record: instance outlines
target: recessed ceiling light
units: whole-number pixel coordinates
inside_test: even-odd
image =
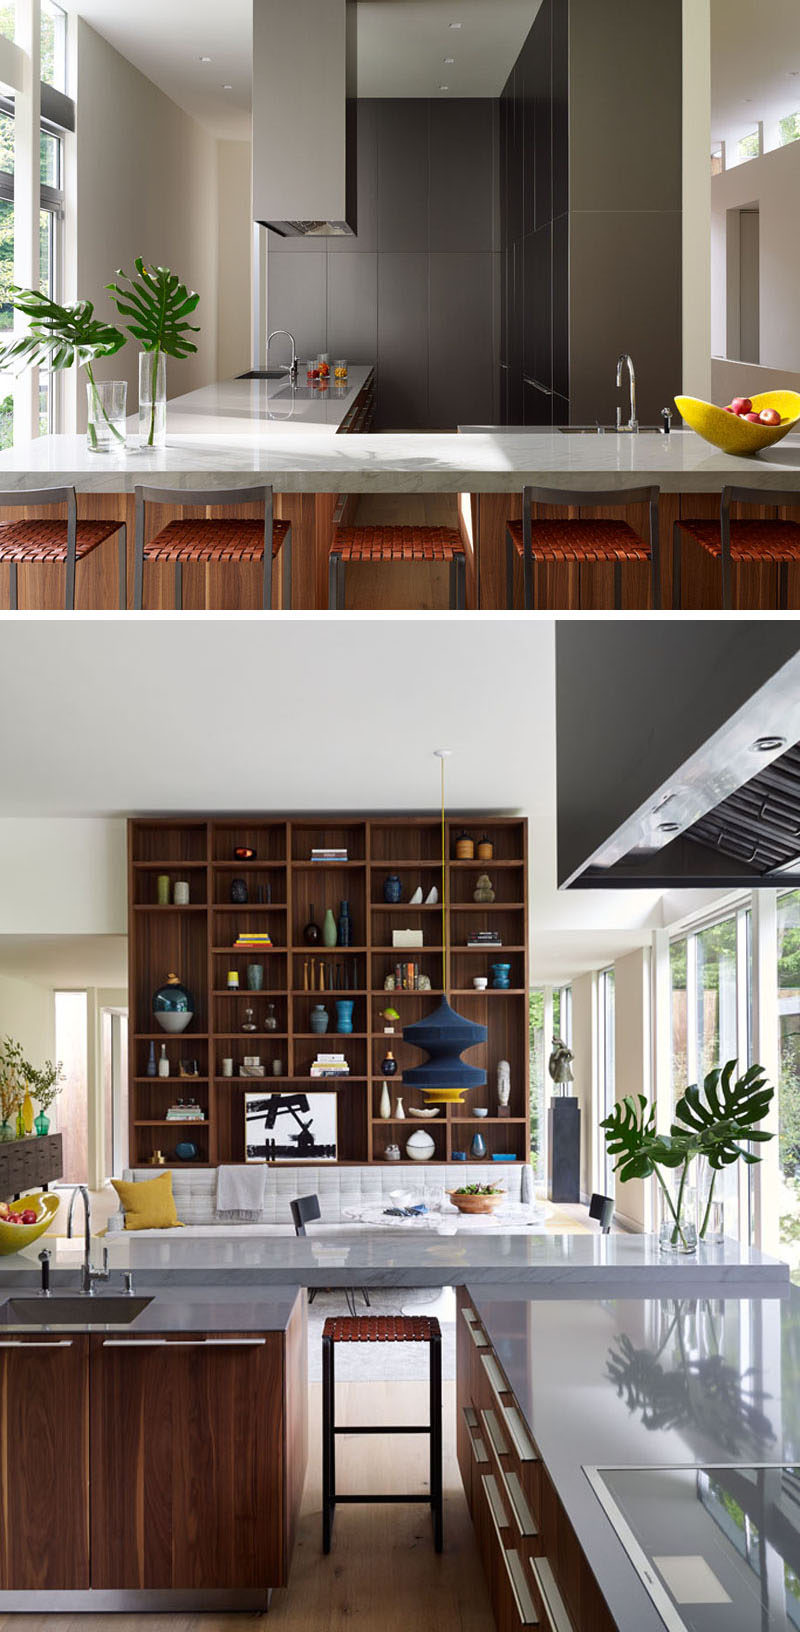
[[[658,824],[659,831],[667,833],[677,832],[679,829],[679,824],[676,822],[665,821]]]
[[[212,61],[211,57],[206,55],[201,55],[196,59],[201,63],[206,64]]]
[[[233,88],[232,84],[228,83],[224,83],[222,87],[224,91],[231,91]]]
[[[451,30],[461,30],[462,26],[461,22],[453,21],[448,25]]]
[[[438,88],[440,91],[445,92],[449,90],[449,86],[445,84],[440,84]]]
[[[786,744],[786,737],[779,735],[765,735],[758,738],[752,745],[754,751],[766,753],[773,752],[785,746]]]
[[[444,57],[443,61],[445,65],[453,65],[456,60],[452,57]]]

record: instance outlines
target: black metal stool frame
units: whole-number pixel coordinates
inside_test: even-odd
[[[273,529],[274,506],[272,485],[262,485],[249,488],[211,491],[135,486],[135,554],[134,609],[143,610],[144,545],[145,541],[145,512],[147,503],[214,508],[249,503],[262,505],[264,510],[264,542],[262,596],[262,610],[272,610]],[[291,526],[283,542],[283,593],[284,609],[291,609],[292,581]],[[182,581],[183,561],[177,560],[175,564],[175,609],[183,610]]]
[[[731,510],[731,503],[741,503],[753,506],[796,507],[800,501],[800,494],[796,491],[752,488],[727,485],[722,488],[720,511],[722,608],[727,610],[732,608]],[[681,531],[684,524],[679,519],[673,523],[673,609],[681,608],[682,585],[681,580]],[[786,610],[788,601],[788,562],[777,562],[778,572],[778,609]]]
[[[68,486],[41,489],[5,491],[0,492],[0,512],[9,507],[54,505],[65,503],[67,507],[67,551],[65,561],[65,610],[74,610],[77,555],[77,507],[75,487]],[[127,523],[121,520],[118,525],[119,581],[119,609],[125,610],[127,603]],[[14,611],[18,610],[18,561],[9,561],[9,608]]]
[[[290,1208],[296,1236],[306,1238],[306,1223],[321,1219],[321,1209],[318,1196],[313,1194],[308,1196],[295,1198],[290,1201]],[[357,1318],[356,1301],[356,1288],[344,1286],[343,1290],[350,1317]],[[311,1285],[308,1289],[308,1302],[309,1306],[313,1303],[318,1291],[330,1292],[331,1288],[320,1288]],[[367,1307],[371,1307],[368,1290],[361,1286],[360,1291]]]
[[[575,508],[584,507],[614,509],[645,502],[649,507],[649,525],[651,601],[653,611],[661,608],[659,508],[660,488],[651,486],[631,489],[590,491],[553,489],[540,487],[524,487],[522,497],[524,609],[533,610],[539,607],[539,567],[546,569],[550,563],[534,561],[532,551],[532,505],[537,504]],[[515,551],[511,532],[506,528],[506,545],[507,608],[514,609],[514,561]],[[622,561],[614,561],[614,609],[621,609]],[[580,605],[581,563],[577,561],[578,575],[578,601]]]
[[[322,1489],[323,1553],[329,1554],[336,1506],[341,1503],[393,1504],[428,1503],[432,1509],[435,1552],[441,1553],[443,1546],[442,1406],[441,1351],[441,1332],[434,1331],[429,1339],[430,1361],[430,1422],[425,1425],[336,1425],[335,1409],[334,1338],[322,1335],[323,1452]],[[400,1434],[428,1435],[430,1439],[430,1494],[344,1494],[337,1492],[335,1474],[335,1440],[337,1434],[357,1435]]]
[[[466,553],[455,553],[449,565],[449,610],[464,610],[466,603]],[[340,610],[344,608],[345,600],[345,562],[340,553],[336,550],[334,545],[329,554],[329,584],[328,605],[330,610]],[[358,564],[372,564],[378,566],[386,563],[366,561]],[[401,561],[401,565],[415,564]]]

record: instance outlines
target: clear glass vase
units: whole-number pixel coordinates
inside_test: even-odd
[[[166,441],[166,358],[164,352],[154,351],[139,353],[139,437],[141,447],[163,448]]]
[[[724,1173],[710,1167],[706,1158],[699,1158],[697,1180],[697,1226],[698,1238],[710,1245],[719,1246],[724,1241],[725,1227]]]
[[[657,1182],[657,1229],[659,1248],[661,1252],[688,1255],[697,1251],[696,1199],[694,1185],[690,1186],[687,1180],[681,1192],[679,1179],[671,1185],[671,1174],[666,1180],[669,1190],[669,1196]]]
[[[127,381],[115,380],[97,382],[90,378],[87,382],[87,445],[90,451],[98,453],[123,452],[126,444],[126,413]]]

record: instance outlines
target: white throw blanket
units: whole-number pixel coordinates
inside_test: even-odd
[[[247,1166],[238,1165],[234,1166],[220,1166],[217,1171],[216,1214],[232,1221],[248,1222],[258,1222],[263,1211],[266,1180],[266,1166],[258,1165]]]

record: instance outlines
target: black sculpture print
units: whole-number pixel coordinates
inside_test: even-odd
[[[245,1093],[245,1162],[310,1162],[337,1161],[337,1094],[328,1092],[278,1092],[266,1094],[262,1091]]]

